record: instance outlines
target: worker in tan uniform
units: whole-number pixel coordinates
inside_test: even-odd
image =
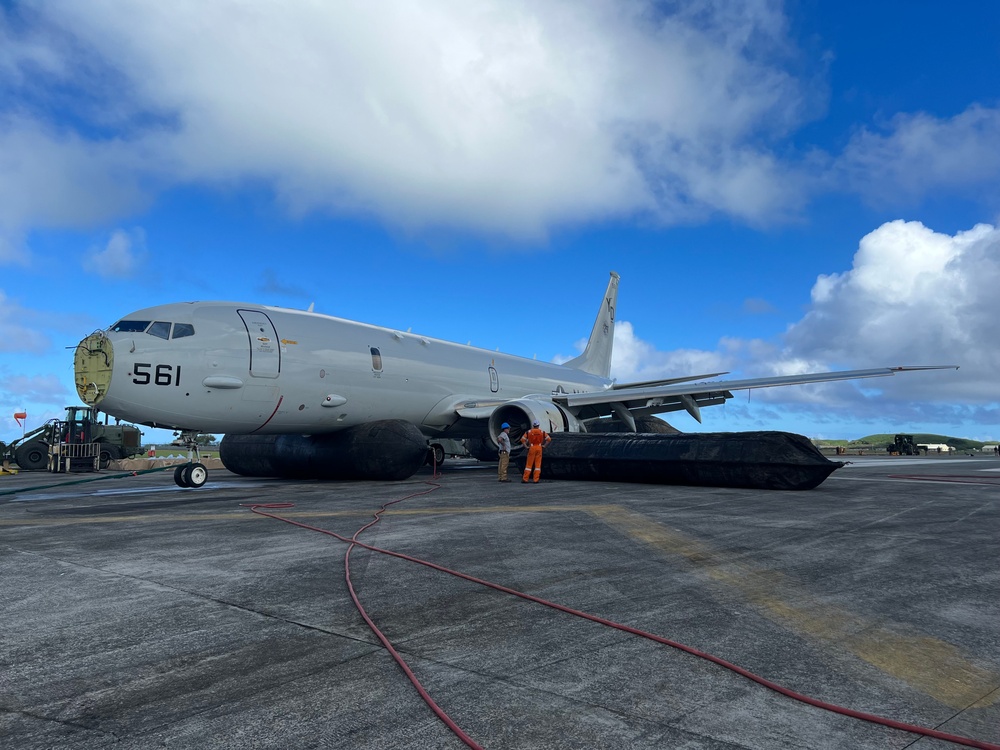
[[[542,454],[542,449],[551,442],[551,436],[540,428],[539,421],[534,421],[532,428],[522,435],[520,442],[528,448],[526,464],[521,483],[528,483],[529,479],[533,475],[533,482],[538,483],[540,479]]]
[[[507,478],[510,453],[512,447],[509,435],[510,424],[504,422],[501,426],[501,431],[497,438],[499,459],[498,472],[498,482],[507,482],[511,481]]]

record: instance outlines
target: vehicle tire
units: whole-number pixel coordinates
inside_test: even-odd
[[[202,463],[194,463],[184,466],[183,478],[189,488],[200,488],[207,482],[208,474],[207,468]]]
[[[48,452],[49,448],[47,444],[41,441],[33,441],[17,448],[15,452],[15,460],[18,466],[23,470],[37,470],[46,469],[48,462]]]
[[[441,466],[445,459],[445,453],[443,447],[438,444],[433,444],[429,446],[428,453],[427,464]]]
[[[185,470],[188,466],[188,464],[179,464],[174,471],[174,480],[178,487],[186,488],[189,486],[184,477]]]
[[[116,445],[102,445],[99,455],[99,468],[103,470],[107,468],[112,460],[119,460],[121,457],[121,451]]]

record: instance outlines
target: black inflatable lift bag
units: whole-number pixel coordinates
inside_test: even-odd
[[[329,435],[307,436],[290,434],[278,435],[225,435],[220,446],[220,460],[229,471],[246,476],[321,479],[403,480],[413,475],[424,463],[427,453],[426,439],[414,425],[401,420],[383,420],[352,427]]]
[[[786,432],[763,431],[734,433],[616,434],[557,433],[543,453],[542,479],[592,480],[702,486],[787,490],[805,490],[815,488],[844,463],[827,460],[805,436]]]

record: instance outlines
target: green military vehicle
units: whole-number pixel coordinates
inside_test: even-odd
[[[915,443],[913,435],[903,434],[896,434],[893,443],[887,446],[887,452],[896,455],[904,455],[911,456],[920,455],[920,447]]]
[[[14,462],[21,470],[45,470],[48,466],[50,445],[61,443],[75,444],[96,443],[100,468],[107,468],[109,461],[132,457],[142,452],[141,441],[142,432],[134,425],[110,424],[105,414],[104,423],[100,421],[99,412],[92,407],[82,406],[68,406],[64,420],[52,420],[8,444],[0,443],[0,459]]]

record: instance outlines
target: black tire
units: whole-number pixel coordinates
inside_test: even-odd
[[[428,447],[428,451],[427,464],[441,466],[445,459],[445,453],[443,447],[438,444],[433,444]]]
[[[188,465],[186,464],[179,464],[174,471],[174,480],[177,485],[182,488],[186,488],[189,486],[184,477],[184,472]]]
[[[121,451],[118,446],[102,444],[99,455],[99,468],[103,470],[107,468],[112,460],[119,460],[122,456]]]
[[[15,459],[18,466],[23,470],[41,470],[47,468],[48,462],[48,452],[49,448],[47,444],[41,441],[33,441],[18,447],[15,452]]]
[[[207,482],[208,474],[207,468],[202,463],[194,463],[184,466],[183,478],[189,488],[200,488]]]

